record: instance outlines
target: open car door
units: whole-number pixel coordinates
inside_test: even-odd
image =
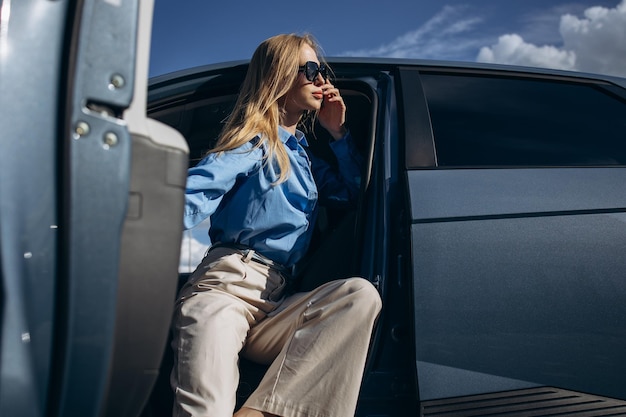
[[[155,381],[165,344],[176,290],[188,149],[185,141],[175,130],[146,118],[145,107],[152,10],[152,1],[92,0],[77,1],[1,0],[0,5],[0,211],[0,331],[0,416],[138,416]]]

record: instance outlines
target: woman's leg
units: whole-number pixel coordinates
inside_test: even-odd
[[[174,352],[174,366],[171,377],[171,383],[175,393],[174,416],[192,416],[231,417],[235,406],[237,385],[239,380],[238,355],[243,345],[249,326],[246,318],[245,307],[235,298],[220,290],[197,293],[182,303],[175,319],[174,334],[172,345]]]
[[[278,274],[240,254],[228,249],[214,249],[208,254],[180,293],[174,318],[173,331],[174,366],[171,377],[171,384],[175,393],[174,416],[232,417],[235,405],[237,385],[239,381],[238,358],[250,327],[265,318],[267,312],[272,311],[279,303],[273,297],[279,295],[285,284],[284,279]]]
[[[308,293],[295,294],[284,301],[278,309],[250,330],[247,341],[242,354],[252,360],[272,364],[256,390],[243,406],[285,417],[307,416],[346,417],[354,415],[373,327],[381,307],[380,295],[370,282],[360,278],[352,278],[327,283]]]

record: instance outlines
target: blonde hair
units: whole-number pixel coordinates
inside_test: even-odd
[[[255,146],[259,147],[267,144],[266,162],[275,158],[280,173],[276,183],[284,182],[288,177],[290,170],[288,155],[278,135],[281,112],[278,102],[289,90],[296,81],[298,73],[300,54],[303,45],[309,45],[321,60],[321,48],[311,35],[282,34],[267,39],[258,46],[251,59],[248,70],[235,105],[214,148],[210,151],[211,153],[227,151],[237,148],[259,135],[260,139]]]

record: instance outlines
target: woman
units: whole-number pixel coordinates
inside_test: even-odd
[[[214,243],[179,295],[174,321],[175,364],[172,374],[172,385],[175,392],[174,416],[230,417],[234,412],[239,355],[270,366],[259,386],[234,416],[319,416],[346,417],[354,413],[372,329],[381,307],[380,296],[367,280],[355,278],[329,282],[310,292],[291,294],[287,289],[290,283],[289,269],[306,253],[314,224],[318,196],[347,201],[356,199],[360,174],[359,157],[345,124],[345,105],[339,91],[327,81],[327,68],[320,61],[319,48],[311,36],[277,35],[263,42],[254,53],[236,105],[214,149],[195,167],[189,170],[186,199],[185,226],[189,229],[211,215],[210,237]],[[326,163],[306,153],[307,140],[297,127],[305,118],[316,114],[320,124],[334,137],[331,146],[339,163],[339,173],[333,172]]]

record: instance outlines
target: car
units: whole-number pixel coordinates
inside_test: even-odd
[[[602,415],[626,413],[626,280],[626,193],[626,79],[616,77],[524,67],[398,59],[327,58],[348,108],[347,123],[366,161],[356,208],[324,202],[311,249],[302,267],[300,289],[310,289],[327,280],[357,275],[367,278],[379,289],[384,305],[372,341],[356,415],[361,416],[437,415],[444,416],[528,413]],[[51,2],[3,0],[0,18],[0,237],[1,271],[0,414],[20,416],[163,416],[171,414],[169,327],[176,293],[209,243],[205,225],[183,233],[182,218],[186,170],[209,150],[233,104],[248,66],[246,61],[205,66],[147,79],[151,2]],[[244,401],[265,368],[242,360],[238,401]],[[307,132],[312,152],[333,163],[323,130]]]

